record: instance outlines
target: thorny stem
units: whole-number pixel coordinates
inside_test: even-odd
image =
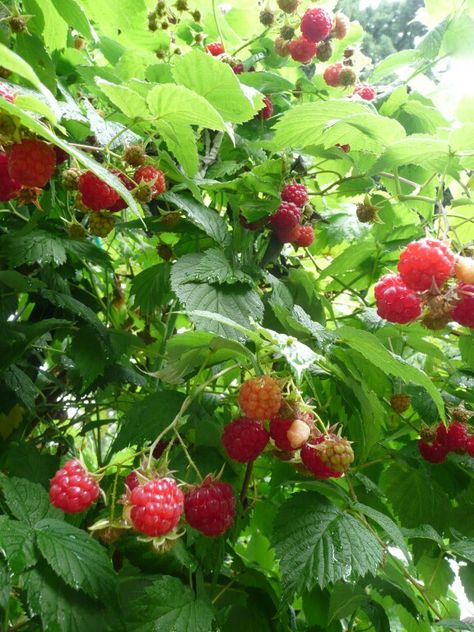
[[[184,452],[190,466],[194,469],[197,474],[200,481],[204,480],[197,466],[190,455],[186,445],[178,430],[174,427],[174,433],[180,444]]]

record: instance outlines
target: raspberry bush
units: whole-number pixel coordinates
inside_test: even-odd
[[[430,1],[406,22],[424,33],[415,46],[372,64],[361,26],[343,13],[347,3],[309,0],[230,1],[6,0],[1,9],[0,74],[0,352],[0,627],[6,631],[126,632],[135,630],[321,632],[467,630],[466,600],[473,601],[474,354],[473,105],[469,96],[458,100],[456,80],[471,52],[474,14],[470,2]]]

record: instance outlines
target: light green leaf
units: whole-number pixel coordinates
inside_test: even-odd
[[[58,11],[51,0],[24,0],[24,7],[25,13],[32,15],[29,26],[32,32],[34,32],[43,39],[46,47],[50,52],[66,48],[68,26],[62,16],[62,11]]]
[[[133,120],[140,119],[146,119],[150,118],[150,113],[145,98],[130,88],[125,85],[118,85],[110,82],[103,79],[97,78],[96,82],[99,87],[115,106],[119,108],[126,116]]]
[[[223,246],[227,245],[230,240],[230,236],[227,223],[217,212],[204,205],[197,202],[192,198],[186,195],[171,193],[166,193],[160,197],[173,204],[180,209],[184,210],[189,221],[202,230],[219,244]]]
[[[418,50],[411,49],[400,51],[388,56],[376,65],[370,76],[370,83],[377,83],[403,68],[424,60],[421,54]]]
[[[192,589],[185,585],[177,578],[164,575],[156,580],[151,586],[145,588],[142,596],[130,605],[129,619],[127,623],[127,629],[131,632],[169,631],[178,632],[209,632],[213,627],[214,614],[209,604],[205,601],[196,597]]]
[[[65,522],[53,519],[45,519],[35,524],[36,540],[39,549],[46,562],[61,579],[74,589],[83,591],[92,597],[105,599],[110,596],[114,588],[114,575],[111,564],[106,551],[100,544],[85,532]]]
[[[343,578],[364,576],[368,573],[374,573],[382,561],[383,551],[375,537],[363,524],[350,515],[342,511],[322,497],[314,493],[305,492],[295,494],[282,504],[275,519],[272,537],[272,543],[276,550],[282,576],[283,594],[285,600],[290,599],[294,593],[312,589],[316,584],[323,588]]]
[[[62,0],[52,0],[52,2],[57,11],[63,18],[69,26],[73,27],[85,37],[89,38],[94,41],[97,41],[97,36],[92,28],[84,10],[76,0],[67,0],[67,3]]]
[[[252,118],[263,105],[262,97],[255,91],[253,99],[248,98],[244,93],[236,76],[230,66],[199,50],[195,50],[175,60],[173,75],[176,82],[181,84],[203,97],[220,113],[224,120],[236,123],[241,123]]]
[[[370,257],[376,252],[377,246],[373,239],[365,239],[367,240],[360,241],[350,246],[334,259],[326,268],[321,271],[320,277],[333,276],[337,277],[340,274],[355,269]]]
[[[346,326],[338,330],[338,334],[341,340],[360,353],[368,361],[375,365],[385,373],[399,378],[405,383],[412,382],[422,387],[429,393],[436,405],[442,420],[445,415],[444,403],[439,392],[425,373],[419,369],[409,364],[400,357],[393,354],[386,349],[376,336],[368,332]]]
[[[375,164],[372,169],[372,173],[378,173],[385,170],[392,170],[398,167],[410,164],[419,165],[435,171],[443,171],[448,163],[449,158],[449,145],[448,141],[428,135],[418,134],[414,134],[404,139],[394,143],[390,146]]]

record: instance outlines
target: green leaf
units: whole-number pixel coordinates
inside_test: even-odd
[[[355,508],[359,509],[362,513],[371,519],[382,528],[392,541],[394,545],[398,547],[404,554],[407,560],[409,560],[410,556],[402,533],[400,529],[390,517],[366,505],[360,503],[356,503]]]
[[[9,287],[19,292],[31,292],[40,289],[46,285],[43,282],[37,279],[25,276],[14,270],[4,270],[0,272],[0,282]]]
[[[74,28],[85,37],[95,41],[97,40],[97,38],[82,7],[74,0],[69,0],[65,3],[61,0],[52,0],[52,2],[57,11],[64,19],[68,25]]]
[[[72,296],[51,290],[42,290],[41,293],[43,297],[54,305],[67,311],[75,315],[89,323],[97,329],[101,329],[102,325],[98,318],[93,310]]]
[[[329,612],[328,622],[345,618],[349,618],[362,604],[368,601],[368,595],[363,588],[346,583],[340,583],[335,586],[330,595]]]
[[[43,264],[52,263],[59,266],[65,263],[66,259],[66,253],[61,239],[58,239],[51,234],[39,229],[33,231],[24,235],[5,236],[0,239],[2,251],[8,258],[10,266],[14,268],[26,264],[38,263]]]
[[[202,253],[194,255],[193,264],[188,266],[187,274],[187,280],[192,281],[206,282],[212,284],[226,284],[231,285],[237,283],[245,283],[249,285],[253,285],[253,279],[234,266],[227,258],[222,250],[211,248]],[[197,256],[201,257],[198,262]]]
[[[188,220],[208,235],[218,243],[223,246],[228,245],[230,238],[227,223],[217,212],[203,205],[198,203],[189,196],[172,193],[165,193],[161,197],[185,212]]]
[[[304,492],[294,495],[282,504],[275,519],[272,537],[272,542],[280,563],[284,598],[288,600],[295,592],[300,593],[317,585],[324,587],[341,579],[346,579],[350,576],[359,577],[375,572],[383,557],[383,551],[373,534],[360,522],[350,515],[342,511],[317,494]]]
[[[437,621],[434,625],[445,628],[457,630],[463,630],[469,632],[474,632],[474,625],[460,620],[454,619],[445,619],[443,620]]]
[[[435,138],[431,135],[418,134],[414,134],[404,139],[395,142],[388,147],[385,152],[375,164],[372,169],[372,174],[378,174],[380,171],[389,170],[409,164],[419,165],[434,171],[443,171],[446,167],[450,158],[450,150],[448,141],[439,138]]]
[[[466,539],[451,544],[451,551],[455,554],[473,563],[474,563],[474,540]]]
[[[9,572],[6,562],[4,562],[0,557],[0,608],[4,610],[6,609],[9,601],[11,588]]]
[[[96,330],[88,325],[79,329],[75,334],[71,342],[70,350],[71,356],[79,370],[85,387],[89,386],[99,375],[102,375],[107,362],[107,352],[104,346],[102,338],[98,336]]]
[[[364,261],[373,256],[377,249],[377,245],[373,239],[366,239],[348,247],[329,264],[320,274],[321,277],[331,276],[336,277],[341,274],[351,270],[357,269]]]
[[[129,87],[125,85],[117,85],[97,77],[96,82],[99,87],[115,106],[119,108],[124,114],[132,120],[139,119],[150,119],[150,113],[145,98]]]
[[[28,525],[33,526],[38,522],[47,517],[58,517],[62,515],[60,512],[51,506],[48,495],[44,488],[40,485],[21,478],[11,477],[0,475],[0,485],[7,505],[14,517]]]
[[[370,83],[376,83],[388,77],[402,68],[416,63],[422,61],[422,57],[419,51],[412,49],[403,50],[390,55],[377,64],[370,76]]]
[[[209,632],[213,627],[214,614],[209,604],[202,599],[196,597],[192,589],[185,585],[177,578],[163,575],[150,586],[145,588],[141,597],[130,604],[130,617],[127,623],[127,629],[131,632],[169,631],[178,632]]]
[[[148,441],[153,441],[165,427],[169,425],[179,411],[184,400],[184,394],[174,391],[159,391],[146,396],[130,408],[122,419],[121,428],[113,444],[113,452],[118,451],[132,445],[141,446]]]
[[[38,391],[35,385],[27,374],[17,366],[12,364],[3,374],[3,382],[23,403],[29,410],[33,410],[35,405],[35,400],[38,394]]]
[[[463,360],[469,368],[474,369],[474,335],[468,336],[461,336],[459,339],[459,346],[461,354]]]
[[[188,88],[171,84],[161,84],[152,88],[148,94],[147,99],[148,106],[153,116],[158,121],[164,121],[174,126],[185,125],[197,125],[208,129],[225,131],[226,127],[223,119],[214,107],[205,99]]]
[[[133,299],[133,304],[138,307],[143,314],[149,315],[162,306],[170,290],[169,283],[170,265],[166,264],[157,264],[147,268],[134,277],[131,284],[130,295]]]
[[[25,574],[24,578],[29,608],[32,615],[39,615],[42,623],[41,632],[90,632],[94,630],[105,630],[106,626],[99,608],[91,599],[71,589],[58,578],[43,562]]]
[[[173,153],[188,177],[192,178],[197,174],[199,167],[199,158],[196,137],[193,128],[189,125],[182,125],[178,126],[163,120],[159,120],[155,122],[157,130],[165,142],[170,152]]]
[[[263,105],[262,98],[255,91],[252,99],[247,97],[230,66],[199,50],[193,51],[177,59],[173,68],[173,76],[177,83],[181,84],[205,98],[220,114],[224,120],[234,123],[242,123],[252,118]]]
[[[7,517],[2,515],[0,518],[0,550],[8,564],[8,566],[13,573],[19,574],[28,568],[35,565],[37,558],[36,552],[34,546],[34,536],[32,528],[23,522],[12,520]]]
[[[107,599],[114,591],[114,573],[106,551],[98,542],[82,530],[59,520],[51,519],[45,519],[35,524],[36,539],[37,545],[45,560],[56,574],[65,582],[74,589],[83,591],[93,598]]]
[[[24,9],[26,13],[32,15],[28,25],[29,29],[38,35],[42,38],[47,48],[51,51],[64,49],[66,46],[68,26],[62,17],[60,12],[57,11],[52,0],[24,0]]]
[[[436,405],[442,419],[444,419],[445,414],[443,401],[440,394],[426,374],[419,369],[408,364],[400,357],[388,351],[382,344],[377,337],[370,333],[343,325],[337,332],[341,340],[360,353],[368,361],[375,365],[385,373],[400,378],[404,383],[411,382],[423,387],[431,396]]]

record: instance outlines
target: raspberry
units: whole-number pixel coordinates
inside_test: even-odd
[[[145,151],[143,145],[130,145],[124,148],[122,159],[129,165],[134,167],[138,167],[144,164],[146,157]]]
[[[281,243],[292,243],[292,244],[296,243],[300,236],[302,226],[299,224],[287,229],[280,229],[276,230],[276,235]]]
[[[307,203],[308,199],[308,193],[307,188],[303,185],[294,183],[296,184],[289,184],[285,186],[281,194],[281,199],[286,202],[290,202],[294,204],[299,207],[303,206]]]
[[[283,451],[289,452],[293,450],[292,445],[291,445],[287,434],[294,421],[293,419],[285,418],[277,416],[278,417],[272,417],[269,428],[270,432],[270,436],[273,440],[276,447]]]
[[[350,465],[354,460],[354,453],[350,443],[346,438],[335,435],[330,435],[325,437],[321,445],[320,458],[327,467],[335,471],[344,473],[348,470]]]
[[[332,57],[333,53],[333,47],[330,41],[323,41],[318,44],[316,50],[316,56],[318,60],[322,62],[326,62]]]
[[[338,85],[345,87],[352,86],[356,83],[357,79],[357,74],[352,68],[344,66],[339,72],[338,81]]]
[[[468,437],[466,443],[466,450],[468,454],[472,457],[474,457],[474,435],[472,435]]]
[[[59,165],[64,163],[65,162],[69,159],[69,154],[61,148],[57,146],[53,146],[56,158],[56,165]]]
[[[21,186],[20,184],[10,177],[8,169],[8,157],[4,152],[0,152],[0,201],[7,201],[12,199],[15,197]]]
[[[450,415],[451,419],[467,424],[470,420],[474,413],[466,409],[463,403],[459,405],[451,408],[450,409]]]
[[[293,60],[305,64],[309,63],[313,58],[316,54],[316,44],[308,40],[304,37],[298,37],[300,38],[291,41],[289,45],[289,52]]]
[[[455,273],[457,280],[469,284],[474,284],[474,259],[466,257],[459,256],[456,261],[455,266]]]
[[[277,381],[269,375],[263,375],[248,380],[243,383],[240,389],[239,398],[239,403],[242,410],[247,417],[251,419],[262,420],[269,419],[278,413],[281,405],[281,390]]]
[[[295,34],[295,30],[291,25],[287,24],[286,24],[281,28],[280,33],[280,37],[288,42],[294,38]]]
[[[341,40],[345,38],[348,32],[350,26],[350,22],[348,17],[341,13],[336,13],[334,20],[334,27],[332,33],[336,39]]]
[[[135,187],[135,183],[125,174],[115,169],[111,172],[117,176],[122,183],[128,191],[132,191]],[[128,206],[127,202],[120,197],[108,210],[111,212],[118,212],[124,209]]]
[[[174,479],[165,477],[152,480],[133,489],[130,498],[132,507],[130,517],[135,529],[151,537],[161,536],[165,535],[174,529],[178,523],[184,508],[184,495]]]
[[[11,178],[26,187],[44,187],[52,176],[54,172],[56,164],[56,156],[52,146],[36,139],[26,139],[14,145],[9,149],[8,156],[8,169]]]
[[[126,485],[131,492],[134,489],[139,486],[140,482],[139,481],[138,475],[136,471],[132,471],[126,476],[125,481]]]
[[[271,100],[267,97],[265,96],[263,97],[264,107],[257,113],[257,117],[262,120],[267,120],[272,116],[273,110],[273,104]]]
[[[292,423],[290,427],[287,432],[287,438],[290,445],[292,449],[299,449],[307,442],[310,437],[311,433],[310,425],[306,421],[302,419],[296,418]]]
[[[295,247],[309,247],[313,242],[315,237],[314,230],[312,226],[307,224],[300,227],[299,235],[298,235],[297,239],[293,242]]]
[[[107,237],[113,229],[115,225],[115,219],[111,215],[104,213],[93,213],[89,218],[89,230],[90,234],[103,238]]]
[[[373,205],[367,200],[357,205],[356,210],[357,219],[362,223],[373,223],[377,221],[379,216],[379,209]]]
[[[77,460],[71,458],[61,469],[57,471],[50,483],[49,497],[51,504],[67,513],[77,513],[86,510],[96,500],[100,493],[100,489],[97,483]]]
[[[215,42],[207,45],[206,44],[205,50],[213,56],[218,56],[224,53],[225,51],[223,44],[219,42]]]
[[[345,144],[341,145],[342,144],[336,144],[336,147],[340,148],[344,153],[348,153],[350,150],[351,149],[349,144]]]
[[[458,323],[464,326],[474,329],[474,284],[464,284],[462,283],[458,285],[458,293],[459,299],[452,312],[452,318]]]
[[[134,181],[138,184],[143,182],[151,184],[151,193],[152,199],[157,197],[162,193],[166,191],[166,183],[164,173],[152,166],[142,166],[137,169],[134,176]]]
[[[226,425],[222,437],[222,442],[229,457],[236,461],[243,463],[255,460],[265,448],[269,439],[269,435],[261,422],[245,418],[239,418]]]
[[[69,226],[69,237],[74,240],[83,240],[87,236],[87,232],[83,225],[77,222],[72,222]]]
[[[456,421],[450,424],[446,430],[446,428],[443,423],[440,423],[437,429],[437,440],[444,445],[445,448],[449,451],[464,451],[466,447],[466,443],[468,436],[467,428],[465,424]]]
[[[288,57],[290,53],[290,42],[286,40],[282,37],[278,37],[275,39],[274,46],[275,51],[279,56],[284,57]]]
[[[277,3],[279,8],[286,13],[294,13],[298,7],[300,0],[277,0]]]
[[[235,500],[232,487],[227,483],[213,480],[209,475],[203,482],[201,486],[192,488],[185,496],[184,506],[186,518],[189,525],[200,532],[209,537],[213,537],[221,535],[231,527],[234,521],[235,515]]]
[[[407,411],[411,404],[411,399],[409,395],[403,394],[396,394],[391,397],[390,401],[390,405],[393,410],[398,413],[401,414]]]
[[[65,189],[69,191],[74,191],[78,190],[79,180],[81,176],[81,172],[78,168],[72,167],[64,171],[62,175],[62,183]]]
[[[245,71],[244,66],[242,63],[238,63],[232,67],[234,74],[241,74]]]
[[[377,307],[377,312],[380,317],[394,323],[405,324],[414,320],[421,315],[421,301],[419,296],[404,285],[400,278],[395,275],[387,275],[379,281],[375,287],[375,292]],[[385,277],[392,277],[390,280]]]
[[[8,85],[2,82],[0,82],[0,98],[4,98],[5,99],[11,103],[13,103],[15,99],[15,94]]]
[[[420,439],[418,443],[419,452],[424,460],[434,464],[438,464],[443,462],[447,455],[448,451],[446,447],[441,443],[437,440],[435,440],[430,443]]]
[[[402,252],[398,266],[398,270],[404,282],[408,288],[421,292],[426,290],[430,290],[434,287],[439,289],[452,274],[455,262],[455,256],[442,241],[426,238],[415,242],[410,243]]]
[[[312,474],[318,478],[325,479],[333,477],[336,478],[342,476],[343,472],[334,470],[327,466],[321,458],[321,451],[319,447],[324,441],[324,437],[323,436],[312,439],[310,443],[306,443],[301,449],[300,453],[302,461],[306,467]]]
[[[299,224],[301,217],[301,209],[293,203],[289,202],[282,202],[275,213],[275,214],[270,217],[270,223],[275,230],[288,230]]]
[[[329,36],[333,27],[332,19],[329,13],[323,8],[315,8],[313,9],[308,9],[303,16],[300,27],[303,35],[306,39],[312,42],[319,42]]]
[[[325,70],[323,74],[323,78],[328,86],[337,87],[339,86],[339,76],[344,66],[339,62],[334,64],[329,65]]]
[[[353,96],[357,95],[364,100],[371,101],[375,99],[377,95],[376,89],[372,86],[366,84],[362,84],[355,87],[353,92]]]
[[[119,196],[116,191],[92,172],[88,170],[80,176],[78,186],[82,202],[85,206],[95,212],[111,207],[119,201]]]
[[[260,23],[264,26],[269,27],[273,24],[275,20],[275,16],[273,12],[271,10],[267,9],[263,9],[260,13],[259,18]]]

